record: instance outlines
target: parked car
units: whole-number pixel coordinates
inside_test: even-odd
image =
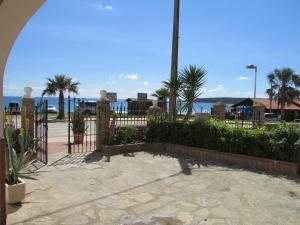
[[[278,121],[279,119],[278,115],[274,113],[265,113],[264,116],[265,116],[265,120],[268,121]]]
[[[20,106],[18,102],[10,102],[8,106],[7,111],[9,114],[20,114]]]
[[[57,111],[56,107],[52,105],[48,105],[47,112],[50,113],[57,113]]]
[[[78,105],[81,111],[84,115],[96,115],[96,106],[97,102],[95,101],[83,101],[78,103],[80,104]]]

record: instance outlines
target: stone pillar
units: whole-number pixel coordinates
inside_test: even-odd
[[[96,149],[100,151],[102,146],[108,144],[109,137],[109,133],[110,113],[110,106],[109,101],[107,97],[107,92],[103,90],[100,92],[101,96],[100,100],[97,101],[97,105],[96,122]]]
[[[32,90],[32,88],[30,87],[26,87],[24,88],[25,94],[23,97],[22,102],[21,121],[22,128],[29,133],[32,138],[34,137],[34,125],[35,107],[35,98],[31,96]]]
[[[226,108],[226,104],[224,102],[220,101],[221,102],[216,102],[218,103],[214,104],[213,109],[214,107],[213,111],[214,109],[214,118],[220,120],[225,120]]]
[[[162,111],[163,110],[159,107],[158,106],[158,102],[157,100],[153,100],[153,104],[150,108],[149,106],[148,113],[149,116],[154,116],[156,117],[161,115]]]
[[[252,119],[254,124],[259,126],[263,126],[265,121],[265,117],[264,115],[265,111],[265,107],[264,105],[260,103],[255,103],[257,104],[254,104],[253,108],[253,112]]]

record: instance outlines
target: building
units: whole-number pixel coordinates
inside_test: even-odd
[[[285,114],[284,112],[285,117],[284,120],[287,121],[292,121],[295,119],[299,119],[300,117],[300,100],[295,100],[292,104],[288,105],[287,104],[284,106]],[[277,102],[274,100],[272,102],[267,98],[257,98],[256,101],[259,105],[260,104],[264,105],[266,109],[265,112],[268,113],[274,113],[278,115],[282,114],[281,113],[280,107],[279,107]],[[234,112],[237,108],[242,107],[248,108],[253,106],[253,98],[247,98],[231,106]]]

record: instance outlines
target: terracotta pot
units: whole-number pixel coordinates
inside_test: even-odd
[[[74,133],[74,144],[83,144],[84,138],[84,133]]]
[[[13,204],[20,203],[23,199],[24,201],[26,190],[26,185],[25,181],[23,181],[20,177],[19,179],[19,183],[14,185],[10,185],[6,184],[6,200],[8,204]]]

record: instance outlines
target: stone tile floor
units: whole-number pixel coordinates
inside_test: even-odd
[[[104,158],[98,153],[89,153],[62,157],[61,159],[47,166],[40,168],[36,180],[27,180],[27,195],[23,204],[9,207],[8,223],[32,225],[43,224],[49,225],[54,224],[77,225],[84,224],[121,224],[124,219],[129,216],[142,219],[155,215],[175,216],[186,224],[198,225],[219,224],[239,224],[243,225],[252,224],[265,224],[293,225],[300,224],[300,177],[288,178],[277,175],[264,174],[260,173],[208,162],[203,162],[181,157],[156,156],[146,153],[139,153],[129,156],[114,156],[109,159]]]

